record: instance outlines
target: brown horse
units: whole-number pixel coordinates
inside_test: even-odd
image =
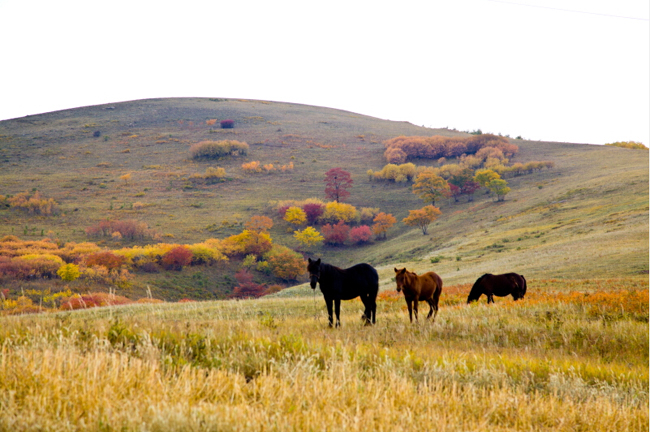
[[[468,304],[479,299],[481,295],[486,294],[488,303],[494,303],[494,295],[501,297],[512,295],[514,300],[523,299],[527,289],[527,285],[525,277],[516,273],[508,273],[499,275],[485,274],[478,279],[473,286],[468,296],[467,302]]]
[[[439,299],[442,289],[442,279],[434,272],[428,272],[420,276],[413,272],[406,271],[406,268],[399,270],[395,268],[397,289],[398,292],[403,291],[408,308],[410,321],[413,322],[413,309],[414,309],[416,322],[418,319],[418,305],[419,301],[426,301],[431,307],[426,319],[430,319],[434,311],[433,321],[434,323],[438,312],[438,307]]]

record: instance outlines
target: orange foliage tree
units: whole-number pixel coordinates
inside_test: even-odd
[[[442,212],[436,207],[432,205],[428,205],[421,209],[415,210],[409,210],[409,216],[403,219],[402,222],[409,226],[415,226],[419,227],[422,231],[423,235],[426,235],[428,227]]]
[[[251,217],[249,221],[245,223],[245,228],[250,231],[253,231],[258,233],[263,232],[268,232],[273,226],[273,221],[271,218],[264,216],[256,216]]]
[[[391,214],[381,212],[373,219],[374,225],[373,223],[372,229],[373,233],[379,238],[386,239],[386,234],[389,229],[397,222],[396,218]]]
[[[278,245],[274,245],[270,251],[264,255],[264,259],[269,263],[274,276],[289,281],[295,280],[306,271],[307,264],[302,255],[284,246]]]

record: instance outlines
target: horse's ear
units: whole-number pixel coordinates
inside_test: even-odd
[[[321,259],[319,258],[316,262],[317,265],[320,265],[321,263]]]
[[[312,263],[312,259],[310,258],[308,258],[308,263],[311,264]]]
[[[396,268],[394,268],[395,273],[399,273],[399,270]]]

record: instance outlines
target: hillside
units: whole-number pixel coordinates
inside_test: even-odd
[[[48,235],[62,241],[87,242],[85,228],[105,218],[141,220],[162,234],[165,242],[196,243],[212,237],[223,238],[241,231],[241,224],[255,214],[272,216],[274,202],[291,199],[324,198],[324,172],[338,166],[350,172],[355,180],[349,202],[358,207],[377,207],[401,220],[409,211],[423,206],[407,184],[369,182],[367,169],[379,170],[385,165],[383,141],[401,135],[429,135],[468,136],[455,130],[422,128],[406,122],[392,122],[334,109],[264,101],[209,99],[153,99],[73,109],[0,122],[0,196],[35,190],[59,202],[62,214],[52,217],[27,216],[8,209],[0,209],[0,236],[15,234],[25,239]],[[365,260],[379,267],[384,284],[389,285],[393,266],[437,271],[447,283],[469,283],[485,272],[517,271],[531,278],[610,278],[648,274],[648,152],[593,145],[514,140],[520,151],[511,162],[551,160],[556,168],[507,180],[512,190],[499,204],[480,191],[472,203],[447,201],[438,203],[443,214],[424,237],[420,231],[398,223],[388,232],[388,239],[362,247],[337,248],[321,246],[311,252],[341,266]],[[235,139],[250,144],[247,157],[225,158],[217,162],[192,161],[188,148],[201,140]],[[164,297],[165,291],[199,278],[209,291],[219,270],[212,270],[207,280],[195,270],[185,270],[177,277],[143,275],[139,288],[147,284]],[[277,166],[293,162],[293,171],[247,176],[239,166],[252,160]],[[202,174],[210,165],[225,168],[229,181],[210,185],[189,182],[191,174]],[[297,247],[287,225],[277,222],[271,233],[275,242]],[[207,119],[234,119],[235,129],[223,129],[205,124]],[[134,243],[101,240],[101,245],[116,248]],[[426,160],[414,160],[417,165],[432,164]],[[132,209],[135,202],[141,203],[141,209]],[[198,290],[198,299],[206,292]]]

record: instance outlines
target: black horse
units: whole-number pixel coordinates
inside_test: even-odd
[[[326,303],[329,319],[329,326],[333,327],[333,305],[336,315],[336,327],[340,327],[340,306],[341,300],[349,300],[360,297],[365,307],[363,318],[367,325],[375,323],[376,307],[376,299],[379,287],[377,271],[368,264],[362,263],[346,269],[342,269],[332,265],[321,262],[321,259],[315,260],[309,258],[307,269],[310,275],[310,288],[315,289],[318,282]]]
[[[473,301],[478,301],[481,295],[486,294],[489,303],[494,303],[493,295],[501,297],[512,295],[515,301],[519,299],[523,299],[527,288],[526,280],[523,275],[512,273],[498,275],[485,274],[478,279],[474,284],[469,294],[467,301],[468,304]]]

